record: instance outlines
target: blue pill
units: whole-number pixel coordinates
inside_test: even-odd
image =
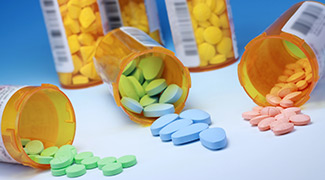
[[[188,143],[197,140],[199,140],[200,137],[199,136],[200,132],[208,128],[209,125],[205,123],[196,123],[189,126],[183,128],[179,130],[172,134],[172,140],[174,144],[174,145],[178,145]]]
[[[175,113],[171,114],[167,114],[163,116],[161,116],[161,117],[154,121],[150,128],[151,132],[153,136],[158,136],[161,129],[165,127],[165,126],[178,119],[178,114],[174,114]]]
[[[179,117],[182,118],[189,119],[193,120],[193,123],[205,123],[209,125],[211,124],[211,120],[210,115],[206,112],[199,109],[189,109],[187,110],[186,110],[179,114]]]
[[[203,131],[199,134],[201,143],[203,146],[211,150],[216,150],[224,148],[227,144],[227,140],[225,131],[221,128],[210,128]]]
[[[191,125],[192,123],[193,125],[193,121],[189,119],[179,119],[169,124],[160,130],[159,134],[162,141],[170,141],[171,139],[172,134],[179,130],[180,129]]]

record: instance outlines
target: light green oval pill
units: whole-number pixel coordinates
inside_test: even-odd
[[[33,155],[37,155],[41,153],[44,149],[44,146],[42,142],[38,140],[35,140],[28,142],[25,147],[27,150],[29,154]]]
[[[107,164],[109,163],[113,163],[117,162],[117,159],[114,157],[106,157],[101,159],[96,163],[98,164],[98,168],[101,169]]]
[[[25,138],[21,138],[21,142],[22,146],[27,146],[25,145],[32,140]]]
[[[28,155],[28,156],[31,160],[35,161],[36,156],[39,156],[37,155]]]
[[[152,96],[152,97],[148,95],[146,95],[142,97],[140,101],[141,106],[145,107],[147,106],[158,102],[158,97]]]
[[[153,96],[158,94],[164,90],[167,86],[166,81],[165,79],[156,79],[152,81],[146,86],[145,90],[149,96]]]
[[[149,83],[149,81],[144,81],[142,85],[143,88],[145,89]]]
[[[130,62],[125,68],[122,73],[125,75],[127,75],[131,74],[136,67],[136,63],[134,60]]]
[[[118,84],[119,88],[119,91],[122,97],[128,97],[133,99],[137,101],[139,101],[139,98],[133,87],[133,86],[127,77],[123,75],[120,76],[119,85]]]
[[[81,163],[81,164],[85,165],[85,167],[87,170],[90,169],[96,168],[98,166],[97,163],[100,159],[99,157],[95,156],[91,157],[89,157],[82,160]]]
[[[107,163],[102,169],[104,175],[107,176],[111,176],[116,175],[122,172],[123,170],[121,163],[117,162],[115,163]]]
[[[29,155],[29,153],[27,149],[25,148],[23,148],[26,154]]]
[[[157,104],[152,104],[148,106],[145,107],[143,111],[144,111],[144,116],[147,117],[158,117],[162,116],[166,114],[170,114],[175,112],[175,110],[173,104],[165,104],[155,103]]]
[[[161,95],[159,101],[159,103],[174,103],[179,100],[182,95],[183,91],[178,85],[174,84],[170,84],[164,91]]]
[[[59,169],[51,169],[51,172],[53,176],[61,176],[66,175],[66,171],[67,167]]]
[[[142,112],[143,108],[139,102],[131,98],[125,97],[124,96],[121,100],[122,105],[128,110],[135,113],[140,114]]]
[[[40,155],[43,156],[50,156],[54,157],[54,156],[57,152],[59,148],[55,146],[51,146],[53,147],[49,147],[42,151]]]
[[[93,157],[93,153],[91,152],[82,152],[80,153],[76,155],[75,154],[74,160],[75,158],[75,162],[76,164],[80,164],[82,160],[87,159],[85,158]]]
[[[59,156],[62,152],[63,154],[67,151],[68,151],[72,153],[73,157],[77,154],[77,149],[73,146],[68,144],[66,145],[61,146],[54,156],[55,158],[58,154]]]
[[[135,77],[131,76],[127,77],[132,85],[133,87],[133,91],[134,89],[140,99],[142,97],[145,95],[145,91],[139,82]]]
[[[56,169],[60,169],[68,166],[72,164],[73,162],[73,156],[71,152],[72,151],[62,151],[62,153],[56,154],[54,158],[50,161],[51,168]],[[63,153],[64,152],[66,153]]]
[[[50,161],[54,158],[51,156],[44,156],[36,155],[35,159],[33,160],[36,162],[40,164],[50,164]]]
[[[71,178],[78,177],[84,175],[86,173],[86,169],[84,165],[80,164],[75,164],[71,166],[66,169],[66,175]]]
[[[147,80],[152,80],[158,78],[162,75],[164,68],[164,64],[163,60],[159,57],[155,57],[154,56],[150,57],[147,57],[142,59],[139,64],[139,68],[143,71],[144,78]]]
[[[126,155],[124,156],[123,156],[119,158],[118,159],[117,161],[122,164],[123,169],[124,168],[127,168],[133,166],[137,163],[136,157],[133,155]]]
[[[135,73],[130,74],[137,79],[140,84],[142,84],[144,81],[144,77],[141,69],[137,68],[134,72]]]

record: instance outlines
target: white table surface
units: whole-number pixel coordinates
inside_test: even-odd
[[[86,174],[78,179],[163,179],[218,179],[222,180],[233,179],[259,179],[268,180],[279,179],[302,180],[311,179],[309,180],[325,179],[325,94],[325,83],[320,83],[314,92],[311,99],[305,104],[303,112],[312,116],[312,122],[309,126],[296,127],[292,133],[282,136],[275,136],[271,131],[260,132],[257,127],[251,127],[249,123],[241,118],[241,113],[250,109],[255,105],[250,98],[246,95],[237,78],[237,63],[224,69],[201,73],[192,73],[192,85],[185,109],[192,108],[198,108],[209,112],[212,117],[212,127],[221,127],[226,130],[229,145],[224,150],[212,151],[204,148],[199,141],[181,146],[174,146],[171,142],[165,143],[161,142],[160,138],[151,136],[149,127],[143,127],[131,121],[125,113],[116,105],[105,84],[91,88],[79,90],[62,90],[68,95],[74,106],[77,118],[77,130],[74,144],[79,152],[86,151],[91,151],[97,156],[103,157],[108,156],[121,156],[129,154],[136,155],[138,162],[136,166],[124,170],[121,174],[111,177],[105,177],[99,169],[88,170]],[[67,179],[67,176],[53,177],[48,169],[43,171],[19,165],[0,163],[0,180],[8,180],[31,179],[35,180],[54,179]]]

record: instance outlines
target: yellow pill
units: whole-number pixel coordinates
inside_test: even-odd
[[[208,5],[207,5],[203,3],[199,3],[195,5],[193,9],[193,14],[196,20],[199,21],[205,21],[209,19],[211,15],[211,11]]]
[[[225,12],[224,14],[220,15],[219,19],[220,17],[220,21],[222,28],[226,28],[224,29],[229,28],[229,24],[227,15],[226,14]]]
[[[287,80],[287,82],[291,82],[295,83],[305,78],[305,73],[303,72],[300,72],[296,73],[290,76]]]
[[[73,35],[73,34],[69,28],[65,28],[65,32],[66,36],[67,37],[71,35]]]
[[[58,4],[60,5],[64,4],[69,0],[58,0]]]
[[[67,13],[68,10],[67,5],[63,5],[59,7],[60,13],[63,18]]]
[[[80,6],[80,1],[78,0],[68,0],[70,1],[66,4],[69,6],[76,6],[80,7],[81,5]]]
[[[95,41],[93,36],[89,33],[81,33],[78,37],[78,39],[81,45],[87,45],[85,46],[89,45],[92,45]]]
[[[82,75],[77,75],[73,77],[72,80],[73,84],[77,85],[80,84],[85,84],[89,82],[89,79],[86,77]]]
[[[194,32],[197,44],[200,44],[204,42],[204,36],[203,38],[204,28],[198,28],[195,30],[195,34]]]
[[[90,79],[98,79],[99,77],[96,72],[96,70],[93,62],[91,62],[87,64],[80,69],[80,73],[85,76],[89,78]]]
[[[70,73],[59,73],[59,78],[60,82],[64,85],[70,85],[72,81],[72,74]]]
[[[304,90],[308,85],[307,81],[305,80],[301,80],[297,82],[296,85],[298,88],[298,90]]]
[[[80,27],[78,21],[74,20],[71,18],[69,17],[71,16],[66,16],[64,19],[64,25],[65,27],[70,29],[71,32],[76,34],[80,32]]]
[[[199,66],[203,67],[208,65],[208,61],[204,60],[202,60],[201,59],[200,64]]]
[[[305,80],[309,83],[313,82],[312,81],[312,77],[313,77],[312,73],[308,73],[307,75],[306,73],[306,76]]]
[[[200,3],[205,3],[206,0],[192,0],[192,2],[193,6],[194,6]]]
[[[216,44],[221,41],[222,37],[222,31],[217,27],[215,27],[211,26],[213,27],[209,27],[204,30],[203,36],[205,41],[211,44]]]
[[[198,24],[200,27],[206,28],[211,26],[211,23],[208,21],[199,21]]]
[[[209,19],[209,21],[213,26],[220,27],[221,25],[221,24],[220,20],[218,16],[214,14],[213,13]]]
[[[76,35],[72,35],[68,37],[68,43],[71,53],[72,54],[77,52],[78,50],[79,52],[80,46],[78,39],[78,36]]]
[[[81,11],[81,7],[70,3],[68,3],[68,8],[67,6],[68,10],[68,15],[73,19],[77,19],[79,16]]]
[[[282,75],[278,77],[278,82],[283,83],[285,83],[287,81],[288,77],[289,76]]]
[[[207,61],[211,59],[213,57],[214,57],[216,52],[214,47],[211,44],[207,43],[203,43],[199,45],[198,48],[199,55],[201,59],[202,60]]]
[[[85,28],[89,27],[96,19],[96,15],[95,17],[94,13],[90,7],[87,7],[83,9],[82,10],[79,17],[79,21],[82,27]]]
[[[72,55],[72,58],[74,67],[74,71],[71,73],[74,74],[78,73],[80,69],[83,65],[83,63],[81,59],[80,59],[78,55]]]
[[[226,5],[224,1],[225,0],[216,0],[216,7],[214,11],[214,13],[216,13],[218,15],[222,14],[225,10],[226,9]]]
[[[86,63],[84,64],[88,63],[92,61],[92,58],[95,52],[95,47],[93,46],[84,46],[80,47],[80,53],[84,63]]]
[[[198,25],[197,21],[193,18],[192,19],[192,25],[193,29],[195,29],[199,26]]]
[[[222,63],[226,61],[226,56],[223,54],[219,54],[215,56],[208,62],[211,64],[218,64]]]
[[[303,59],[299,59],[296,63],[304,67],[306,63],[309,63],[307,58],[301,58]]]
[[[289,69],[285,69],[283,73],[284,75],[289,76],[290,76],[295,73],[294,71]]]
[[[212,12],[215,10],[216,6],[216,0],[206,0],[206,2],[205,2],[210,8]]]
[[[96,0],[80,0],[80,3],[82,8],[88,6],[92,5],[92,4],[96,3]]]
[[[193,10],[193,8],[192,3],[189,1],[187,2],[188,10],[191,14]]]
[[[218,43],[216,47],[217,47],[217,51],[222,54],[229,54],[227,53],[231,52],[232,48],[232,42],[231,38],[227,37],[223,37],[221,41]]]
[[[223,35],[223,36],[227,37],[231,37],[231,33],[230,29],[222,29]]]
[[[234,57],[234,53],[232,51],[230,52],[226,55],[226,58],[233,58]]]
[[[287,69],[293,70],[298,69],[302,69],[302,66],[297,63],[291,63],[289,64],[288,64],[284,67]]]

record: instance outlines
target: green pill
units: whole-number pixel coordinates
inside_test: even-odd
[[[141,106],[145,107],[147,106],[158,102],[158,97],[152,96],[152,97],[148,95],[143,96],[140,100],[140,102]]]
[[[32,140],[25,138],[21,138],[21,142],[22,146],[27,146],[25,145]]]
[[[113,163],[117,162],[117,161],[116,157],[106,157],[101,159],[97,162],[97,164],[99,169],[101,170],[105,165],[109,163]]]
[[[59,152],[60,151],[64,151],[68,150],[71,151],[71,152],[74,157],[77,153],[77,149],[72,145],[68,144],[61,146],[58,151]]]
[[[29,153],[27,149],[25,148],[23,148],[26,154],[29,155]]]
[[[121,163],[123,168],[126,168],[134,166],[136,163],[137,165],[137,161],[135,156],[133,155],[127,155],[123,156],[119,158],[118,158],[117,162]]]
[[[35,161],[36,156],[39,156],[37,155],[28,155],[28,156],[31,160]]]
[[[27,150],[29,154],[33,155],[37,155],[41,153],[44,150],[44,146],[42,142],[38,140],[33,140],[29,142],[28,142],[25,147]]]
[[[133,88],[137,94],[139,98],[143,97],[145,95],[145,91],[141,84],[139,82],[135,77],[131,76],[127,77],[130,83],[132,84]]]
[[[95,156],[91,157],[89,157],[82,160],[81,163],[82,164],[84,165],[87,170],[90,169],[96,168],[98,166],[97,163],[100,159],[99,157]]]
[[[44,156],[36,155],[34,161],[40,164],[50,164],[50,161],[54,158],[51,156]]]
[[[153,96],[158,94],[162,92],[167,86],[166,80],[164,79],[156,79],[152,81],[146,86],[145,90],[149,96]]]
[[[144,77],[141,69],[137,68],[134,72],[135,73],[130,74],[137,79],[140,84],[142,84],[144,81]]]
[[[86,174],[86,169],[84,165],[80,164],[75,164],[71,166],[66,169],[66,175],[71,178],[78,177],[83,175]]]
[[[65,151],[65,154],[64,152],[63,154],[64,151],[61,152],[63,153],[59,153],[59,154],[57,153],[54,158],[50,161],[51,168],[56,169],[60,169],[68,166],[72,164],[73,162],[73,156],[71,152],[72,151]]]
[[[123,170],[121,163],[117,162],[115,163],[107,163],[102,169],[104,175],[107,176],[111,176],[116,175],[122,172]]]
[[[42,151],[40,155],[43,156],[50,156],[54,157],[54,156],[57,152],[59,148],[55,146],[51,146],[53,147],[49,147]]]
[[[81,161],[87,158],[92,157],[93,157],[93,153],[91,152],[82,152],[80,153],[76,155],[75,154],[74,160],[75,158],[75,163],[77,164],[81,164]]]
[[[147,80],[151,80],[155,79],[160,78],[163,72],[164,68],[164,64],[163,60],[159,57],[158,57],[150,56],[152,57],[148,57],[141,59],[141,60],[139,64],[139,68],[143,71],[144,78]]]
[[[128,97],[134,99],[134,100],[139,101],[139,97],[136,92],[135,92],[132,84],[126,76],[122,75],[121,74],[120,78],[118,86],[119,86],[119,91],[122,97]]]
[[[66,171],[67,167],[59,169],[51,169],[51,172],[53,176],[61,176],[66,175]]]
[[[131,74],[136,67],[136,61],[131,61],[125,68],[122,73],[125,75],[127,75]]]

